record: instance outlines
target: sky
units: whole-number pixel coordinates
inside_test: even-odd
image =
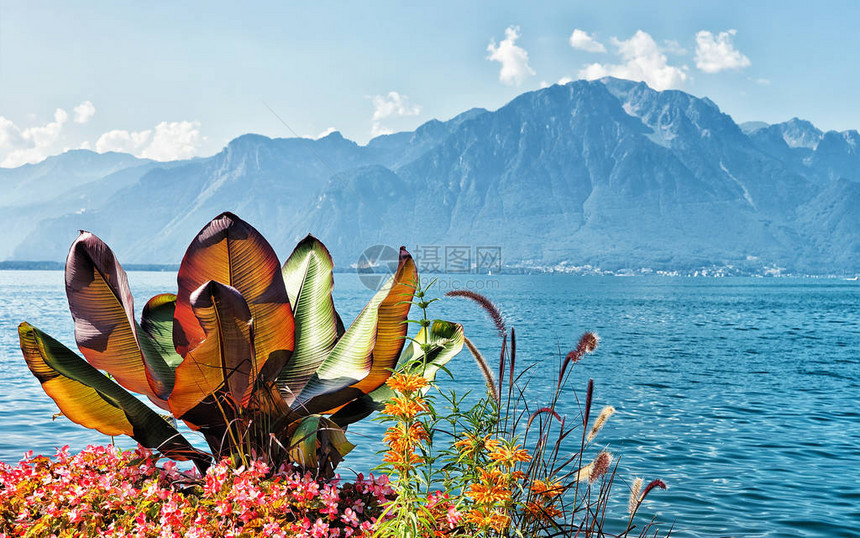
[[[472,2],[439,0],[420,5],[414,2],[173,2],[0,0],[0,167],[15,167],[75,148],[126,152],[160,161],[215,154],[236,136],[251,132],[273,137],[320,137],[334,130],[362,144],[378,134],[412,129],[433,118],[445,120],[473,107],[498,108],[519,94],[560,82],[608,75],[644,81],[656,89],[679,89],[710,98],[737,121],[781,122],[795,116],[808,119],[824,130],[860,129],[858,50],[860,46],[860,2],[756,1],[656,1]]]

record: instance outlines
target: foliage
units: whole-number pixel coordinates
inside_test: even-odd
[[[125,452],[109,447],[88,447],[79,454],[70,455],[67,447],[60,449],[54,458],[29,456],[15,466],[0,463],[0,537],[37,536],[78,537],[82,536],[143,537],[233,537],[264,536],[285,538],[354,537],[368,536],[381,512],[381,506],[390,501],[394,493],[385,476],[358,477],[354,482],[343,483],[338,479],[320,480],[289,465],[273,470],[260,460],[234,470],[228,460],[210,467],[204,477],[192,472],[181,472],[171,460],[158,465],[159,458],[145,448]]]
[[[190,245],[179,268],[177,294],[160,294],[147,301],[138,324],[126,273],[106,244],[90,232],[82,232],[71,248],[66,264],[65,283],[78,346],[85,360],[26,321],[19,326],[21,349],[31,371],[68,419],[111,436],[124,434],[176,460],[192,459],[202,471],[210,464],[211,456],[196,449],[167,421],[128,392],[137,392],[205,436],[215,461],[230,457],[238,467],[259,458],[275,469],[288,460],[331,476],[338,462],[353,448],[342,429],[377,409],[389,394],[383,385],[398,363],[413,359],[417,351],[404,343],[417,272],[410,254],[402,247],[397,271],[377,292],[347,329],[332,303],[333,262],[326,248],[311,235],[299,243],[282,268],[270,244],[253,227],[228,212],[207,223]],[[444,362],[462,346],[462,326],[441,321],[420,335]]]

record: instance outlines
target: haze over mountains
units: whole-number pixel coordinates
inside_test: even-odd
[[[738,125],[709,100],[678,91],[654,91],[644,84],[610,78],[599,81],[578,81],[525,93],[496,111],[473,109],[445,122],[433,120],[410,132],[379,136],[362,147],[334,132],[323,139],[272,139],[257,135],[242,135],[212,157],[165,163],[142,160],[123,154],[74,151],[15,169],[0,169],[0,205],[7,231],[0,239],[0,259],[62,261],[79,228],[90,230],[109,243],[123,263],[178,263],[191,239],[207,221],[227,209],[261,229],[283,259],[301,237],[312,232],[330,248],[340,269],[356,262],[364,249],[375,244],[418,246],[500,246],[505,267],[564,267],[588,265],[610,270],[649,268],[670,271],[717,266],[755,273],[778,267],[790,272],[812,274],[852,274],[860,272],[860,135],[857,131],[825,132],[798,118],[772,126],[758,122]]]

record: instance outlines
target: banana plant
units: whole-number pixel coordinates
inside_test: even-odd
[[[389,394],[385,382],[398,365],[422,355],[429,378],[463,347],[463,330],[459,324],[438,321],[408,339],[406,322],[419,276],[410,254],[402,247],[397,270],[375,294],[347,329],[335,309],[332,297],[334,264],[326,247],[311,235],[299,243],[282,267],[272,247],[257,230],[231,213],[223,213],[206,225],[189,245],[178,272],[176,294],[158,294],[147,302],[138,323],[126,273],[108,246],[92,233],[82,232],[72,245],[66,262],[65,281],[77,344],[83,358],[26,321],[19,326],[21,348],[29,368],[68,419],[108,435],[124,434],[172,459],[191,460],[203,471],[213,459],[228,457],[244,462],[250,457],[266,457],[274,467],[289,461],[328,475],[354,446],[345,439],[346,426],[371,414]],[[166,420],[132,393],[137,393],[203,435],[210,452],[197,449]]]

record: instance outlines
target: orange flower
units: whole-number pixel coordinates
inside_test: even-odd
[[[389,427],[383,437],[383,441],[393,450],[400,451],[412,450],[422,442],[429,441],[429,435],[423,425],[419,423],[414,423],[407,427],[402,422],[397,425]]]
[[[484,443],[485,447],[490,451],[494,451],[498,449],[502,444],[501,440],[495,439],[489,439],[485,438]]]
[[[466,437],[454,443],[454,446],[457,448],[461,455],[467,458],[473,458],[483,450],[489,443],[494,442],[494,440],[490,440],[488,435],[482,438],[467,432]]]
[[[422,398],[418,398],[412,399],[405,396],[396,396],[389,401],[385,406],[382,412],[387,415],[399,418],[406,420],[410,420],[419,414],[428,411],[425,403]]]
[[[492,486],[494,485],[499,486],[507,486],[510,475],[506,474],[495,468],[487,469],[481,468],[479,471],[481,476],[480,481],[484,484]]]
[[[555,519],[560,517],[564,514],[553,504],[545,505],[535,501],[529,501],[524,506],[525,512],[533,517],[541,519]]]
[[[501,533],[510,525],[510,517],[498,510],[493,510],[486,512],[479,510],[471,510],[465,514],[464,519],[468,522],[473,524],[483,529],[489,528]]]
[[[423,463],[424,459],[420,456],[411,452],[406,452],[390,450],[385,453],[383,458],[383,462],[390,463],[397,471],[401,472],[405,469],[409,469],[416,465]]]
[[[521,445],[509,446],[500,442],[495,447],[491,449],[489,456],[492,460],[497,462],[509,468],[514,466],[518,462],[527,462],[531,461],[531,457],[526,450],[520,448]]]
[[[496,485],[482,484],[471,484],[469,487],[469,495],[472,497],[476,504],[489,506],[494,505],[503,504],[507,502],[511,499],[511,492],[503,486]]]
[[[409,395],[427,386],[428,382],[424,377],[413,374],[395,373],[386,382],[389,387],[396,392],[405,395]]]
[[[563,487],[561,483],[557,481],[545,482],[541,480],[535,480],[531,486],[531,490],[535,493],[545,498],[550,499],[557,497],[563,492]]]

